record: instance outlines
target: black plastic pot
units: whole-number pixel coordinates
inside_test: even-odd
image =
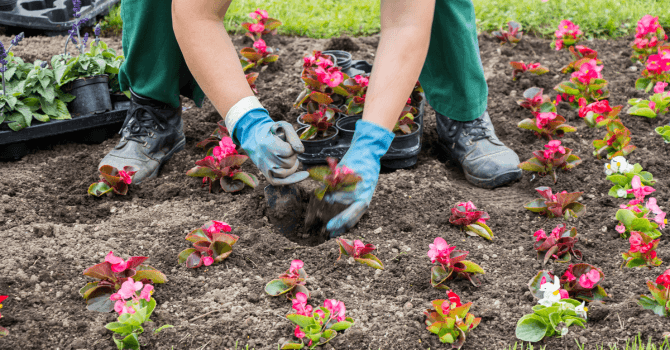
[[[344,71],[350,68],[352,64],[352,55],[348,52],[340,50],[328,50],[322,52],[322,54],[329,55],[336,58],[335,59],[334,63]]]
[[[74,119],[80,115],[100,113],[112,110],[113,106],[109,92],[108,79],[108,75],[100,75],[86,78],[80,78],[69,83],[62,88],[65,91],[77,97],[67,105]]]
[[[331,127],[330,129],[336,132],[331,136],[327,138],[319,140],[301,140],[304,146],[305,150],[305,154],[313,155],[321,153],[324,149],[335,145],[338,143],[339,135],[338,129]],[[302,134],[308,127],[306,126],[297,130],[298,135]]]
[[[360,60],[353,60],[351,65],[347,70],[343,70],[344,73],[351,77],[353,77],[357,75],[363,75],[370,74],[372,70],[372,65],[367,62],[368,61]]]
[[[0,0],[0,11],[11,11],[15,8],[18,1],[19,0]]]

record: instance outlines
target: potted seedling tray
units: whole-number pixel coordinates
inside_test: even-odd
[[[55,33],[67,32],[78,19],[73,17],[73,5],[71,0],[20,0],[16,1],[3,1],[0,7],[0,25],[34,29],[49,31]],[[119,0],[82,0],[81,16],[91,18],[107,13],[112,6],[121,1]]]
[[[54,120],[44,123],[34,121],[31,126],[19,131],[5,130],[0,130],[0,160],[19,160],[28,153],[29,149],[65,141],[91,143],[99,143],[116,134],[124,121],[130,105],[130,100],[114,102],[112,110],[103,113],[75,116],[71,119],[65,120]]]

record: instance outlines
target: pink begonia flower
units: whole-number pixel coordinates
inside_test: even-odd
[[[143,299],[150,302],[151,296],[153,293],[154,288],[153,286],[149,284],[145,284],[140,294],[140,295],[139,299]]]
[[[369,83],[369,78],[359,75],[357,75],[354,77],[355,83],[363,87],[367,87]]]
[[[296,259],[291,262],[289,270],[289,274],[290,274],[293,276],[299,276],[299,270],[303,268],[304,264],[303,261]]]
[[[591,270],[585,274],[581,275],[579,279],[579,283],[583,288],[590,289],[594,287],[596,283],[600,280],[600,273],[594,269]]]
[[[213,264],[214,260],[211,256],[202,256],[202,261],[205,266],[209,266]]]
[[[110,300],[114,301],[115,300],[129,299],[135,295],[136,291],[141,290],[143,286],[143,282],[135,282],[132,278],[128,278],[125,282],[123,282],[120,289],[115,293],[110,296]]]
[[[560,226],[556,226],[552,231],[551,236],[558,240],[563,232],[564,232],[564,229]]]
[[[569,294],[567,290],[563,289],[560,289],[559,291],[561,299],[567,299],[569,298]]]
[[[259,39],[253,43],[253,48],[255,48],[259,53],[263,54],[267,53],[267,46],[264,40],[263,39]]]
[[[630,249],[631,252],[637,252],[639,251],[639,247],[643,244],[643,240],[639,232],[633,231],[629,237]]]
[[[307,68],[311,67],[315,64],[316,60],[313,56],[308,56],[303,58],[304,60],[304,62],[303,67]]]
[[[117,273],[126,270],[127,266],[128,266],[128,262],[124,261],[122,258],[114,256],[112,251],[111,250],[105,258],[105,261],[110,263],[112,271]]]
[[[296,337],[301,339],[305,337],[305,333],[301,330],[299,325],[296,325],[296,327],[294,331],[294,334]]]
[[[551,112],[541,112],[536,114],[536,126],[540,129],[541,129],[557,117],[557,113]]]
[[[319,57],[315,62],[320,68],[324,69],[333,68],[333,63],[330,59],[323,57]]]
[[[566,271],[563,276],[564,277],[566,278],[568,282],[573,281],[577,278],[569,271]]]
[[[114,305],[114,309],[119,315],[127,313],[134,314],[135,310],[132,306],[128,306],[126,301],[124,300],[117,300],[115,304]]]
[[[649,108],[654,111],[655,111],[656,107],[656,103],[652,101],[650,101],[649,104]]]
[[[265,29],[265,28],[264,24],[260,23],[254,23],[249,26],[249,31],[252,33],[262,33]]]
[[[565,154],[565,148],[561,145],[561,141],[559,140],[553,140],[548,142],[548,144],[544,146],[547,150],[551,152],[552,156],[557,152],[563,154]]]
[[[541,230],[536,231],[533,236],[536,237],[536,242],[538,242],[543,239],[545,239],[547,238],[546,233],[543,229],[539,229]]]
[[[258,8],[257,9],[257,10],[251,13],[249,13],[249,17],[250,17],[253,19],[259,19],[264,20],[269,18],[268,12],[266,10],[262,10]]]
[[[436,237],[433,244],[429,244],[430,249],[427,254],[430,258],[432,263],[435,263],[437,260],[440,264],[447,265],[449,262],[449,257],[451,253],[456,247],[450,247],[444,239],[440,237]]]
[[[655,281],[655,283],[662,285],[667,289],[669,289],[670,287],[670,268],[663,273],[664,274],[659,275]]]
[[[606,139],[606,142],[608,146],[612,146],[615,141],[616,141],[617,137],[616,133],[615,135],[614,133],[607,141]]]
[[[660,82],[657,82],[653,89],[654,93],[663,93],[665,89],[668,85],[668,83],[659,81]]]
[[[593,79],[597,79],[602,78],[601,71],[604,66],[598,66],[596,59],[591,59],[590,61],[586,62],[580,66],[580,70],[572,73],[572,77],[577,79],[583,84],[590,84]]]
[[[210,224],[205,230],[209,237],[211,238],[212,234],[216,233],[220,233],[222,231],[226,232],[230,232],[232,230],[230,226],[226,223],[221,221],[213,220],[212,220]]]
[[[649,33],[655,33],[660,26],[658,21],[658,17],[650,16],[652,15],[647,14],[640,19],[637,23],[636,33],[636,37],[640,37],[644,36]]]
[[[118,173],[122,181],[127,184],[131,184],[132,180],[132,179],[128,174],[128,173],[122,170],[119,170]]]
[[[296,312],[297,314],[310,317],[312,316],[312,306],[307,304],[307,295],[301,292],[296,293],[296,298],[292,300],[292,307]]]
[[[340,169],[342,173],[342,174],[346,175],[353,174],[354,172],[354,171],[346,166],[343,165]]]
[[[555,43],[556,45],[554,46],[556,46],[555,50],[561,50],[563,47],[563,40],[557,39]]]
[[[657,204],[656,198],[651,197],[647,202],[645,205],[647,209],[648,209],[655,214],[655,216],[654,221],[658,224],[661,229],[664,229],[666,225],[666,219],[665,221],[666,214],[667,213],[663,212]]]
[[[459,307],[462,305],[460,297],[455,293],[452,291],[447,291],[448,299],[452,304],[455,304],[455,307]]]
[[[615,230],[621,234],[625,233],[626,229],[626,227],[622,224],[615,226]]]
[[[559,93],[559,95],[557,95],[555,101],[555,105],[557,105],[562,101],[562,97]]]
[[[579,31],[579,26],[568,20],[562,20],[559,25],[558,30],[554,32],[556,39],[564,39],[566,35],[572,37],[573,39],[577,36],[584,33],[580,30]]]
[[[650,194],[656,190],[649,186],[642,185],[640,177],[636,174],[631,181],[632,188],[626,191],[628,194],[633,193],[637,200],[643,200],[646,195]]]
[[[575,97],[576,96],[572,95],[568,97],[568,100],[570,103],[574,102],[575,98]]]
[[[336,318],[338,322],[343,322],[346,318],[345,316],[346,310],[344,302],[333,299],[326,299],[323,306],[331,312],[331,318]]]
[[[318,309],[314,311],[314,314],[318,315],[321,319],[325,318],[325,313],[320,309]]]
[[[374,246],[364,244],[362,241],[358,240],[354,240],[354,241],[353,245],[355,250],[354,257],[357,258],[361,256],[365,255],[373,251],[374,250]]]

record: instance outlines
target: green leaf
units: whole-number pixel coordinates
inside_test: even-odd
[[[633,108],[629,109],[628,113],[632,115],[643,116],[643,117],[652,118],[656,118],[657,114],[651,109],[647,107],[643,108]]]
[[[252,188],[255,188],[258,184],[258,180],[255,175],[244,172],[238,172],[231,178],[234,180],[239,180],[241,181],[248,186]]]
[[[311,317],[295,314],[290,314],[286,316],[288,319],[302,328],[305,328],[313,325],[317,325],[316,321]]]
[[[292,289],[294,289],[292,285],[285,284],[283,280],[279,279],[276,279],[271,281],[266,284],[265,289],[266,293],[267,293],[272,296],[276,296],[284,294],[288,292]]]
[[[316,181],[320,182],[324,182],[325,175],[326,176],[332,173],[331,172],[329,168],[330,167],[324,166],[314,166],[316,167],[309,168],[308,171],[310,178],[311,178]]]
[[[302,342],[298,342],[290,341],[289,339],[289,341],[283,344],[281,348],[281,350],[301,349],[305,346],[304,345]]]
[[[180,265],[186,261],[189,255],[196,251],[196,249],[192,248],[188,248],[179,253],[178,258],[178,264]]]
[[[465,265],[466,268],[462,271],[464,272],[480,274],[485,274],[485,271],[478,265],[473,262],[465,260],[459,262],[464,265]]]
[[[643,295],[638,301],[638,305],[642,306],[645,309],[653,311],[656,314],[660,316],[666,316],[665,306],[659,304],[656,300]]]
[[[451,274],[454,270],[447,271],[441,266],[433,266],[431,269],[431,284],[433,287],[437,287],[437,286],[442,284]]]
[[[164,325],[154,330],[154,334],[156,334],[165,329],[171,328],[175,327],[172,325]]]
[[[186,175],[188,176],[195,177],[208,177],[212,179],[214,179],[217,177],[217,173],[213,170],[207,167],[197,166],[187,171]]]
[[[136,333],[135,335],[134,333],[127,336],[122,340],[122,344],[123,348],[120,347],[119,349],[125,349],[138,350],[140,349],[140,345]],[[117,342],[117,346],[119,345]],[[116,338],[115,341],[116,343]]]
[[[541,318],[533,314],[529,314],[524,316],[518,321],[515,333],[517,338],[523,341],[532,342],[537,342],[543,339],[545,335],[548,331],[548,327]]]
[[[150,266],[146,265],[141,265],[136,267],[136,274],[132,277],[136,280],[146,279],[150,280],[154,283],[164,283],[167,281],[167,277],[163,273],[156,269]]]
[[[538,213],[543,212],[547,210],[547,205],[545,204],[546,200],[543,198],[538,198],[524,205],[524,208],[532,212],[534,212]]]
[[[493,234],[491,230],[486,224],[478,222],[468,225],[465,228],[466,231],[470,231],[488,240],[492,240],[493,238]]]
[[[132,331],[136,328],[132,326],[124,323],[116,322],[111,322],[106,325],[105,328],[116,333],[119,333],[125,336],[126,335],[132,332]]]
[[[56,103],[57,113],[55,119],[71,119],[71,116],[67,108],[67,105],[62,101],[58,99],[55,99]]]
[[[636,90],[645,90],[647,86],[651,81],[650,79],[646,78],[640,78],[636,80],[635,85]]]
[[[90,311],[95,311],[105,313],[111,312],[114,308],[114,301],[110,300],[111,293],[107,293],[109,294],[104,294],[87,300],[87,309]]]
[[[88,189],[88,194],[99,197],[107,193],[112,192],[113,188],[103,182],[98,182],[90,185]]]
[[[338,322],[332,325],[330,328],[331,329],[335,331],[343,331],[353,326],[353,323],[352,322],[344,321],[340,321],[342,322]]]

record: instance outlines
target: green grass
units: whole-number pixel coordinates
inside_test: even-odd
[[[103,21],[101,21],[101,29],[104,35],[120,35],[122,30],[122,25],[123,23],[121,19],[120,12],[120,4],[115,6],[110,10],[108,14],[104,16]]]
[[[670,350],[670,344],[667,338],[660,344],[656,345],[651,343],[651,336],[646,344],[641,340],[641,336],[639,333],[631,342],[627,339],[625,348],[622,348],[622,350]],[[580,344],[577,340],[577,345],[580,350],[592,349],[599,350],[620,350],[616,345],[610,345],[606,347],[602,345],[593,347],[588,347],[584,344]]]

